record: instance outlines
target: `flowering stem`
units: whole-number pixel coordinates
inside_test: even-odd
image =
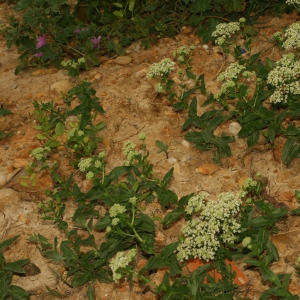
[[[144,241],[139,235],[132,224],[127,222],[126,222],[133,231],[134,233],[134,237],[135,235],[137,239],[142,243],[144,243]]]

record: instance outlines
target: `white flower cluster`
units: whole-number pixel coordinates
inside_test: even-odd
[[[216,30],[212,33],[212,36],[217,38],[215,42],[216,44],[220,45],[220,46],[224,44],[226,40],[230,39],[232,35],[239,31],[240,29],[240,24],[245,22],[245,20],[246,19],[242,18],[237,22],[221,23],[216,26]]]
[[[293,5],[300,5],[300,0],[286,0],[286,4]]]
[[[127,141],[126,143],[125,141],[123,148],[122,147],[123,155],[126,156],[126,159],[124,163],[125,166],[130,166],[134,159],[138,154],[138,152],[134,150],[133,150],[136,146],[135,144],[129,141]]]
[[[173,70],[175,66],[175,62],[168,58],[166,58],[164,59],[158,63],[155,63],[150,66],[150,69],[147,75],[148,79],[149,78],[161,77],[169,75],[172,70]]]
[[[243,184],[243,188],[246,189],[249,187],[253,187],[257,186],[257,181],[256,181],[251,178],[246,178]]]
[[[40,147],[38,147],[34,149],[31,152],[31,156],[33,156],[36,160],[40,161],[44,159],[45,159],[45,155],[46,155],[51,151],[50,147],[44,147],[46,148]]]
[[[221,243],[233,243],[236,238],[235,234],[239,232],[241,226],[235,219],[240,210],[242,202],[241,199],[245,196],[245,192],[241,191],[236,194],[232,192],[218,194],[217,201],[210,201],[205,204],[203,196],[198,197],[200,203],[197,206],[194,202],[195,200],[194,196],[190,199],[191,203],[187,205],[187,213],[189,213],[194,207],[201,208],[198,212],[199,216],[191,221],[189,221],[183,226],[181,230],[184,235],[184,240],[179,245],[177,249],[177,256],[180,261],[186,260],[190,258],[199,258],[208,261],[213,259]]]
[[[283,44],[283,47],[286,49],[295,49],[300,48],[300,38],[299,40],[300,32],[300,22],[295,22],[297,23],[294,23],[286,30],[285,35],[286,39]]]
[[[227,71],[222,72],[217,78],[217,80],[222,82],[238,78],[240,73],[244,70],[245,70],[245,66],[241,65],[238,63],[233,63],[231,64],[230,64],[226,70]]]
[[[122,274],[117,272],[122,270],[120,269],[125,269],[129,264],[136,256],[136,250],[134,249],[132,249],[128,251],[121,251],[117,253],[115,257],[111,259],[111,261],[109,265],[112,271],[113,275],[113,280],[116,282],[120,279],[122,278]]]
[[[85,58],[79,58],[76,63],[76,60],[72,60],[62,61],[61,64],[63,67],[68,68],[73,68],[75,69],[81,66],[86,63]]]
[[[276,87],[275,92],[271,95],[270,100],[273,104],[274,103],[286,102],[290,94],[296,95],[300,95],[300,84],[299,80],[300,76],[300,61],[296,58],[294,54],[290,53],[289,54],[283,55],[281,59],[276,62],[276,66],[273,70],[269,72],[268,77],[267,83],[272,85]]]
[[[125,206],[123,206],[119,204],[114,204],[110,209],[109,211],[110,217],[115,217],[125,212],[126,212],[126,210]]]
[[[204,192],[193,196],[190,198],[186,207],[185,210],[187,214],[192,214],[201,210],[205,207],[204,199],[205,201],[206,197],[207,199],[208,193]]]
[[[81,172],[85,172],[86,169],[92,165],[92,158],[84,158],[83,160],[82,158],[78,164],[78,167]]]

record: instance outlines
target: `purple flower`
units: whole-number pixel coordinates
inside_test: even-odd
[[[42,35],[37,38],[37,42],[36,47],[38,49],[42,47],[47,44],[47,41],[45,36],[44,34]]]
[[[109,41],[111,39],[110,35],[108,35],[107,38]]]
[[[43,55],[43,53],[41,52],[39,52],[33,55],[36,57],[42,57]]]
[[[80,29],[76,28],[74,31],[75,34],[79,34],[81,32]]]
[[[94,45],[94,48],[98,48],[99,50],[99,44],[101,40],[101,36],[96,37],[94,36],[92,40],[91,40]]]

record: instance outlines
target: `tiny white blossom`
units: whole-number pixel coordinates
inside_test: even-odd
[[[84,158],[86,159],[81,159],[79,163],[78,162],[78,167],[81,172],[85,172],[86,169],[92,165],[92,158]]]
[[[90,171],[86,174],[86,179],[89,180],[93,178],[94,177],[94,173]]]
[[[125,206],[123,206],[119,204],[114,204],[110,209],[109,211],[110,217],[115,217],[125,212],[126,212],[126,210]]]
[[[45,155],[46,155],[52,150],[48,147],[44,147],[46,148],[40,147],[38,147],[34,149],[31,152],[31,156],[33,156],[36,160],[40,161],[44,159],[45,159]]]
[[[175,62],[174,62],[168,58],[166,58],[161,61],[162,62],[152,64],[148,73],[147,76],[149,78],[161,77],[169,75],[174,68],[175,66]]]
[[[109,265],[112,271],[113,275],[113,279],[115,282],[122,278],[122,274],[119,272],[123,269],[126,268],[129,264],[136,256],[136,250],[134,249],[132,249],[128,251],[127,252],[123,251],[118,252],[114,258],[112,258]]]

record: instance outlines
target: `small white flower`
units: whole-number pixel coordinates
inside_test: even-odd
[[[86,159],[81,159],[79,163],[78,162],[78,167],[81,172],[85,172],[86,169],[92,165],[92,158],[84,158]]]
[[[118,252],[114,258],[112,258],[109,265],[112,271],[113,275],[113,279],[115,282],[122,278],[122,274],[117,272],[119,271],[119,272],[123,269],[127,267],[132,260],[136,257],[136,250],[134,249],[132,249],[128,251],[127,252],[123,251]]]
[[[114,217],[118,216],[118,215],[123,213],[127,211],[126,210],[125,206],[123,206],[119,204],[114,204],[110,209],[109,211],[110,217]]]
[[[147,76],[149,78],[161,77],[169,75],[174,68],[175,66],[175,62],[174,62],[168,58],[166,58],[161,61],[162,62],[152,64],[148,73]]]
[[[93,178],[94,177],[94,173],[90,171],[86,174],[86,179],[89,180]]]

